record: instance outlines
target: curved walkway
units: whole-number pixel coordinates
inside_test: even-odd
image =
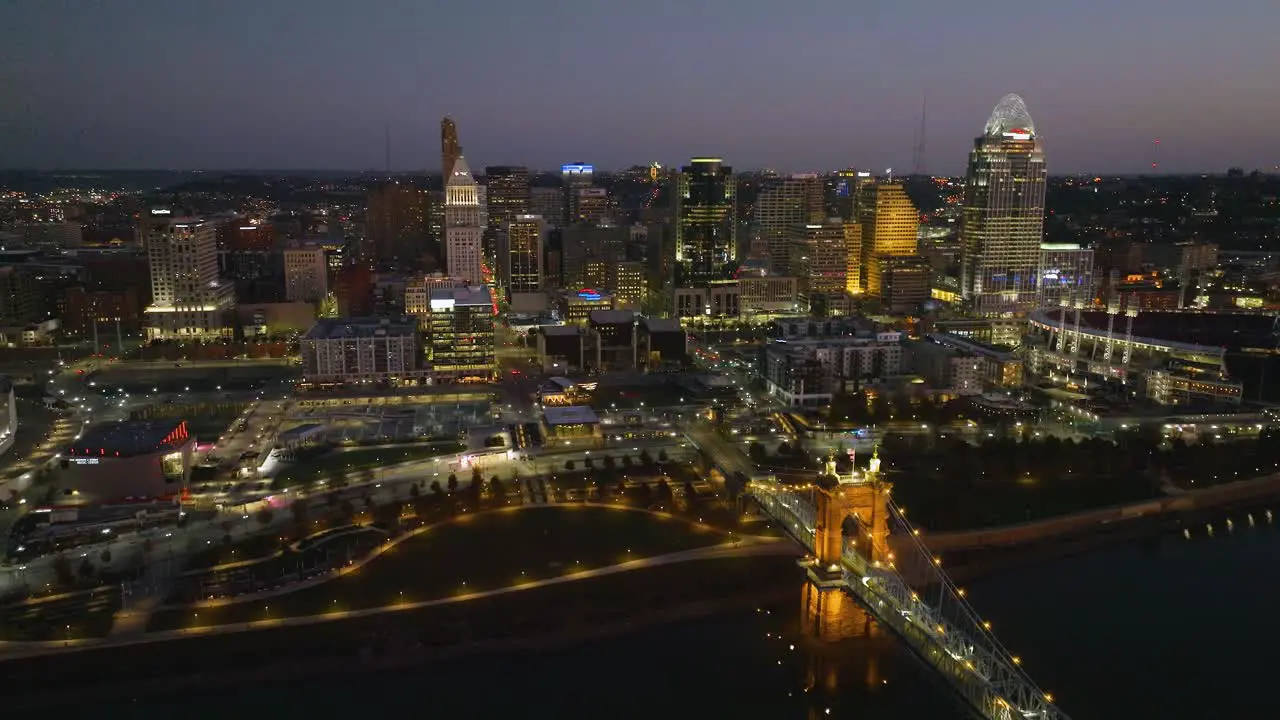
[[[416,602],[407,602],[359,610],[208,626],[143,634],[117,635],[66,641],[0,642],[0,662],[25,657],[73,652],[92,649],[127,646],[205,636],[247,632],[284,627],[308,625],[465,602],[665,565],[708,559],[777,555],[798,555],[799,551],[794,544],[782,538],[744,536],[737,540],[712,546],[651,557],[502,588]],[[384,545],[357,563],[307,583],[301,583],[284,589],[182,607],[198,607],[256,600],[312,587],[357,569],[399,542],[428,529],[484,513],[474,513],[418,529]],[[620,506],[598,506],[645,513],[661,517],[680,519],[670,514]],[[510,512],[534,506],[496,509],[484,512]]]

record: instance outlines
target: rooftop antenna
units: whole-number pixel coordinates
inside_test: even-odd
[[[1154,172],[1158,170],[1159,158],[1160,138],[1153,139],[1152,156],[1151,167]]]
[[[387,176],[391,177],[391,142],[389,128],[389,124],[384,124],[385,148],[385,167]]]

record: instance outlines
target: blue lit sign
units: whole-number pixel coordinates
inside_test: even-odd
[[[577,296],[582,299],[593,301],[599,300],[603,297],[600,292],[590,289],[583,289],[578,292]]]
[[[575,164],[564,164],[562,167],[562,174],[593,174],[593,165]]]

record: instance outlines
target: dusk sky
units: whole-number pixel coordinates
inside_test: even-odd
[[[439,170],[439,118],[453,116],[470,166],[510,163],[546,168],[578,160],[609,169],[650,162],[681,163],[691,155],[718,155],[734,167],[819,170],[848,166],[909,171],[923,95],[929,96],[925,171],[957,174],[994,104],[1007,92],[1022,93],[1043,138],[1051,173],[1148,171],[1154,138],[1160,137],[1161,172],[1220,172],[1230,166],[1269,169],[1280,163],[1278,0],[1077,0],[1070,2],[775,0],[305,0],[9,0],[0,7],[0,166],[46,168],[239,168],[364,169],[384,166],[384,127],[390,126],[393,168]]]

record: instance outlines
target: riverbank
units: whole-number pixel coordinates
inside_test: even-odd
[[[73,701],[66,688],[75,688],[74,696],[94,695],[105,700],[169,693],[216,684],[256,683],[377,671],[474,655],[519,650],[536,651],[583,643],[659,625],[787,599],[796,592],[793,558],[761,556],[693,561],[416,610],[311,625],[214,636],[196,636],[166,645],[161,652],[151,644],[87,650],[68,655],[34,657],[4,664],[13,707],[25,709],[53,708]]]
[[[1131,541],[1183,526],[1204,524],[1205,519],[1234,512],[1258,509],[1268,502],[1280,500],[1280,473],[1192,491],[1153,500],[1133,503],[1009,526],[942,533],[925,533],[923,539],[930,551],[946,556],[948,573],[955,579],[965,579],[1032,562],[1094,549],[1118,542]]]

